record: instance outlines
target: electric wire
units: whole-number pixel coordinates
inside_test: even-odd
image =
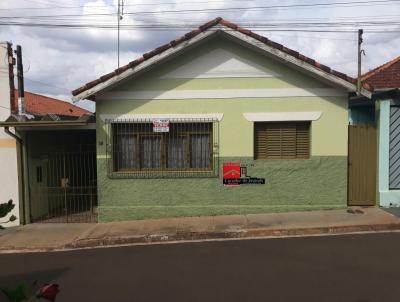
[[[216,12],[237,11],[262,10],[278,9],[293,8],[318,8],[342,6],[350,7],[357,6],[370,6],[391,3],[395,4],[399,4],[400,0],[370,0],[368,1],[362,1],[340,2],[318,3],[309,3],[281,5],[259,6],[238,7],[216,8],[189,9],[171,10],[140,11],[132,12],[125,12],[126,15],[133,15],[156,14],[195,13],[205,13]],[[52,15],[39,15],[29,16],[32,17],[50,18],[57,17],[69,17],[96,16],[106,16],[115,15],[118,13],[91,13],[89,14],[74,14]],[[2,18],[18,18],[22,16],[2,16]]]

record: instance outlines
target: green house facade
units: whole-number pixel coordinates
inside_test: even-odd
[[[348,126],[349,122],[348,94],[355,91],[355,85],[348,77],[284,47],[248,31],[239,29],[225,20],[217,19],[194,31],[145,55],[140,59],[74,91],[75,99],[93,99],[96,103],[96,142],[98,209],[99,221],[108,221],[168,217],[252,213],[337,208],[346,207],[347,201]],[[227,183],[227,178],[242,179],[237,183]]]

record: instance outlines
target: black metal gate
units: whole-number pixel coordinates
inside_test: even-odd
[[[67,152],[56,152],[39,159],[33,160],[33,168],[30,185],[31,191],[31,206],[30,213],[32,222],[70,223],[81,222],[97,222],[97,200],[96,157],[95,146],[90,145],[86,146],[79,145],[79,151]]]

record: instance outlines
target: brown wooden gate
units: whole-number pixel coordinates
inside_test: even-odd
[[[359,206],[363,205],[368,206],[375,205],[376,201],[376,177],[377,155],[377,132],[376,127],[368,125],[349,126],[349,146],[348,169],[348,206]]]

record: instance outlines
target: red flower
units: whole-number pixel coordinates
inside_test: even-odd
[[[55,301],[56,297],[60,290],[59,289],[59,285],[57,284],[49,284],[45,283],[40,287],[36,296],[37,298],[41,298],[45,299],[49,301]]]

